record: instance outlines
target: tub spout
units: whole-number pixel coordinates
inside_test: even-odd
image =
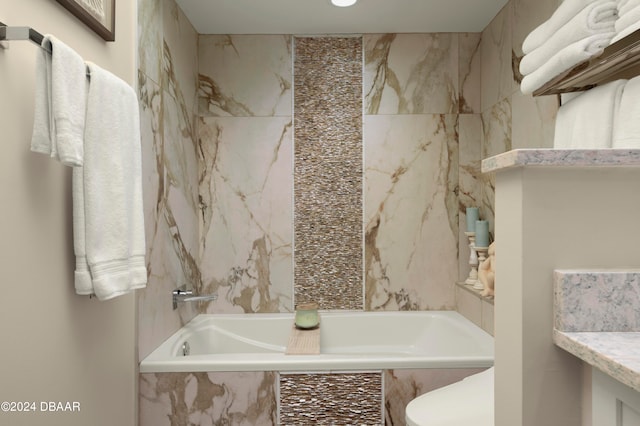
[[[193,302],[208,301],[212,301],[217,299],[217,294],[203,295],[194,295],[192,290],[187,290],[184,284],[183,286],[177,289],[173,290],[172,294],[173,310],[177,309],[178,303],[185,302]]]

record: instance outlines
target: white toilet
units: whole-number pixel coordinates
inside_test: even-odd
[[[407,406],[405,412],[407,426],[494,426],[494,367],[468,377],[460,381],[424,394],[414,399]]]

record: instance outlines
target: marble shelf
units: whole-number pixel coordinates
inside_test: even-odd
[[[509,151],[483,160],[481,166],[481,172],[488,173],[515,167],[533,166],[548,167],[600,167],[623,166],[640,166],[640,149],[548,149],[518,149]]]
[[[539,96],[587,90],[601,84],[621,78],[631,78],[640,74],[640,29],[606,47],[602,53],[579,64],[556,77],[534,92],[533,96]]]

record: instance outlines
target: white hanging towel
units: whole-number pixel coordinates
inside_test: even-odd
[[[52,52],[51,54],[44,49],[39,49],[36,59],[36,75],[35,90],[34,123],[30,150],[48,155],[69,166],[81,166],[83,159],[83,136],[85,121],[86,97],[87,84],[85,63],[81,56],[68,46],[53,36],[48,34],[43,37],[42,46]]]
[[[141,156],[139,111],[136,93],[130,86],[116,76],[94,64],[87,62],[90,78],[87,102],[83,167],[74,169],[73,177],[74,227],[74,238],[76,258],[75,286],[77,294],[94,294],[101,300],[106,300],[146,286],[147,276],[145,260],[145,246],[141,172]]]

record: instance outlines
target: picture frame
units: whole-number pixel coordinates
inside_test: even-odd
[[[116,0],[55,0],[59,3],[100,36],[106,41],[115,41],[115,4]]]

